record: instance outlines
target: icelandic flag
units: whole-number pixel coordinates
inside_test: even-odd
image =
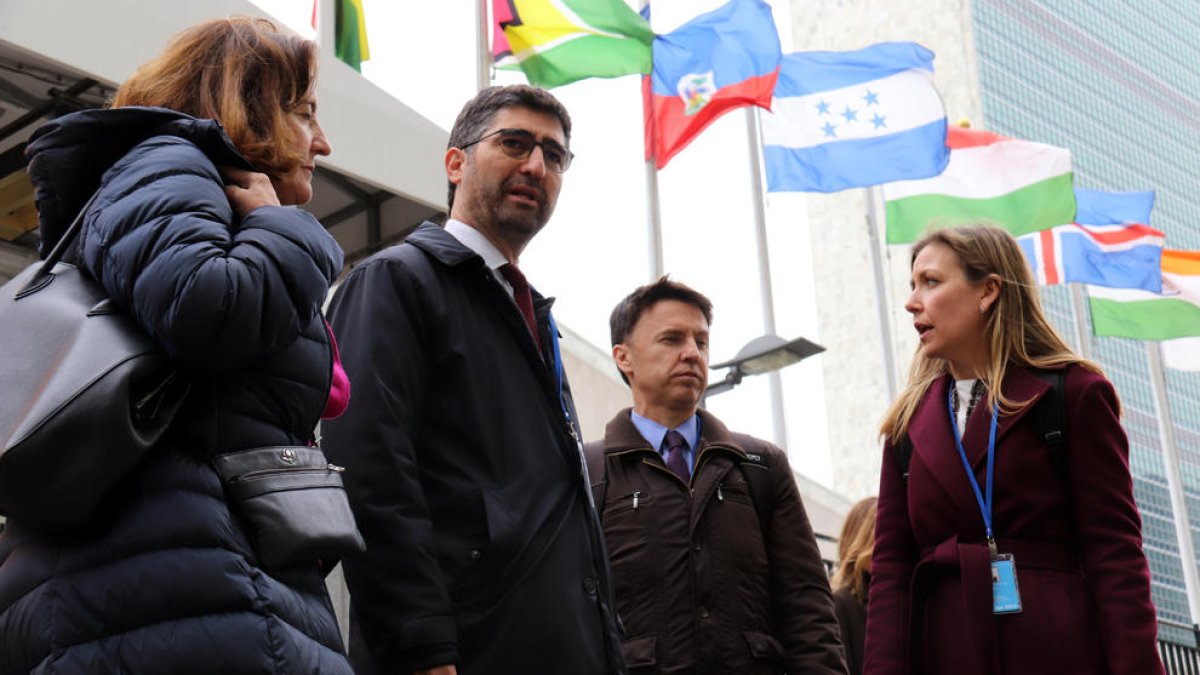
[[[752,105],[769,108],[782,57],[780,44],[770,7],[764,0],[732,0],[720,8],[699,16],[669,34],[656,37],[652,44],[653,72],[643,80],[647,161],[653,158],[660,169],[720,115],[737,108]]]
[[[1162,293],[1161,259],[1164,246],[1164,233],[1143,224],[1097,225],[1068,224],[1022,236],[1017,239],[1039,285],[1057,285],[1068,281],[1115,288],[1137,288],[1156,293]]]
[[[1022,236],[1018,240],[1039,285],[1054,285],[1066,282],[1076,282],[1113,288],[1135,288],[1161,294],[1163,281],[1161,263],[1164,245],[1164,233],[1148,226],[1155,196],[1153,191],[1133,192],[1109,192],[1075,188],[1077,209],[1076,222]]]
[[[942,173],[950,159],[946,142],[947,124],[944,104],[933,82],[933,52],[914,42],[887,42],[851,52],[798,52],[784,56],[770,114],[761,114],[764,157],[769,191],[807,191],[830,192],[900,180],[928,178]]]

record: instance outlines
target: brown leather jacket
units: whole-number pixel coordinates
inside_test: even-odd
[[[756,675],[845,673],[845,663],[827,575],[785,453],[769,443],[730,431],[712,415],[700,410],[701,435],[690,487],[675,476],[634,427],[627,408],[608,423],[604,441],[587,444],[592,457],[603,451],[606,475],[592,475],[593,484],[607,480],[600,512],[616,586],[618,610],[625,627],[624,655],[632,674]],[[756,504],[747,477],[750,471],[771,471],[764,504]]]

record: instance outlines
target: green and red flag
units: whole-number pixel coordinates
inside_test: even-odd
[[[900,181],[884,184],[887,242],[891,244],[912,243],[932,229],[963,224],[986,223],[997,225],[1018,236],[1074,222],[1076,211],[1070,151],[1062,148],[1003,136],[991,132],[951,127],[946,135],[951,158],[942,174],[928,179]]]

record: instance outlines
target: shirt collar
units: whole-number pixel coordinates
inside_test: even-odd
[[[660,451],[666,435],[671,429],[653,420],[642,416],[632,410],[630,414],[632,422],[644,439],[648,441],[653,449]],[[694,414],[684,422],[674,429],[684,437],[690,451],[694,451],[698,444],[700,429],[700,421],[698,415]]]
[[[508,262],[507,258],[478,230],[467,223],[451,218],[447,220],[444,229],[466,247],[472,250],[482,258],[489,269],[495,270]]]

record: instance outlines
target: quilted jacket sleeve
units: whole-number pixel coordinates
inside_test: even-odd
[[[85,267],[178,364],[213,374],[237,371],[296,340],[303,326],[317,313],[342,263],[342,253],[334,240],[308,212],[284,207],[260,207],[236,223],[217,170],[201,150],[184,139],[160,135],[140,144],[107,172],[99,196],[86,217],[80,254]]]

